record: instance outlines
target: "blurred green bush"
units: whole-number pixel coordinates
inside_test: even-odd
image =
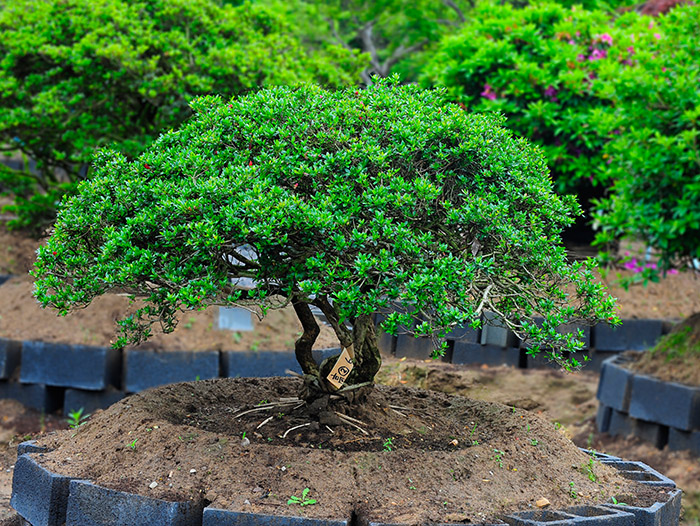
[[[264,5],[248,3],[235,7],[213,0],[156,0],[145,2],[133,0],[19,0],[1,3],[0,20],[0,144],[5,152],[19,151],[36,161],[36,172],[0,170],[0,189],[16,194],[17,200],[11,210],[20,217],[10,225],[38,229],[53,219],[59,195],[73,190],[73,182],[89,175],[89,162],[97,148],[108,145],[131,157],[140,153],[162,132],[176,127],[191,114],[187,102],[196,95],[210,94],[231,95],[269,85],[291,85],[312,80],[331,87],[352,83],[365,65],[364,57],[338,46],[327,45],[313,52],[305,50],[291,29],[289,22]]]

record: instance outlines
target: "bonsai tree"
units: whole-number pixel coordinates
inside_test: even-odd
[[[614,302],[594,278],[592,262],[568,262],[558,234],[579,211],[573,197],[555,196],[542,154],[525,140],[514,138],[498,117],[466,114],[460,107],[445,101],[445,92],[400,85],[394,77],[362,90],[326,91],[314,85],[266,89],[227,101],[212,96],[192,101],[193,117],[177,130],[166,133],[133,162],[111,149],[101,151],[94,162],[95,177],[80,183],[79,192],[63,203],[52,235],[39,251],[35,269],[37,300],[63,314],[110,290],[129,291],[146,303],[133,315],[119,322],[124,333],[116,344],[139,343],[149,336],[152,323],[160,323],[166,332],[174,329],[179,311],[217,305],[259,306],[261,314],[291,304],[304,329],[294,348],[305,377],[307,399],[336,389],[344,383],[330,381],[337,356],[317,366],[310,351],[320,330],[309,306],[321,309],[353,364],[344,388],[371,383],[381,364],[372,314],[385,313],[380,329],[393,333],[405,331],[438,339],[456,325],[478,326],[486,308],[532,345],[532,354],[546,348],[549,356],[570,367],[579,363],[564,353],[581,349],[577,335],[557,332],[561,323],[615,321]]]
[[[0,142],[3,151],[20,152],[36,162],[36,171],[0,169],[0,191],[10,191],[18,195],[14,211],[19,217],[11,226],[39,229],[54,219],[57,197],[72,190],[74,182],[88,176],[90,160],[97,148],[111,146],[132,158],[141,153],[160,132],[176,127],[190,115],[188,101],[195,96],[216,93],[227,97],[259,87],[313,81],[332,86],[350,84],[365,64],[357,55],[338,46],[326,45],[310,53],[294,34],[290,22],[265,5],[246,3],[236,8],[217,0],[189,0],[136,2],[132,0],[19,0],[7,3],[0,12]]]

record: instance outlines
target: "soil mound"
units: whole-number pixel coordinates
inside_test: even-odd
[[[263,379],[220,379],[168,385],[134,395],[94,415],[80,429],[57,432],[40,439],[39,443],[54,450],[37,459],[53,471],[90,480],[102,486],[168,500],[191,500],[225,509],[259,513],[345,519],[354,515],[362,521],[417,524],[428,522],[485,522],[504,514],[534,507],[537,500],[547,498],[553,508],[610,502],[610,497],[636,495],[639,486],[623,479],[612,469],[590,459],[549,423],[527,411],[498,404],[405,387],[376,386],[361,405],[339,401],[319,419],[312,417],[313,407],[296,399],[302,380],[295,378],[267,378]],[[293,497],[316,501],[303,506],[289,500]]]
[[[681,383],[693,386],[700,386],[700,313],[696,313],[674,326],[670,333],[663,337],[653,349],[638,356],[628,367],[640,373],[653,376],[663,381]]]

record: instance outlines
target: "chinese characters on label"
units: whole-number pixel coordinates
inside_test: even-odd
[[[352,359],[347,349],[344,349],[338,359],[334,367],[327,377],[327,379],[332,385],[338,389],[344,384],[353,367]]]

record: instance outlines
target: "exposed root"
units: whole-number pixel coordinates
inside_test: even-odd
[[[303,427],[310,426],[311,424],[310,422],[306,422],[308,423],[301,424],[293,427],[287,430],[282,436],[282,438],[286,438],[288,434],[292,431]]]
[[[343,414],[335,411],[335,415],[344,423],[349,425],[357,429],[365,435],[368,436],[370,434],[357,424],[367,425],[365,423]]]

